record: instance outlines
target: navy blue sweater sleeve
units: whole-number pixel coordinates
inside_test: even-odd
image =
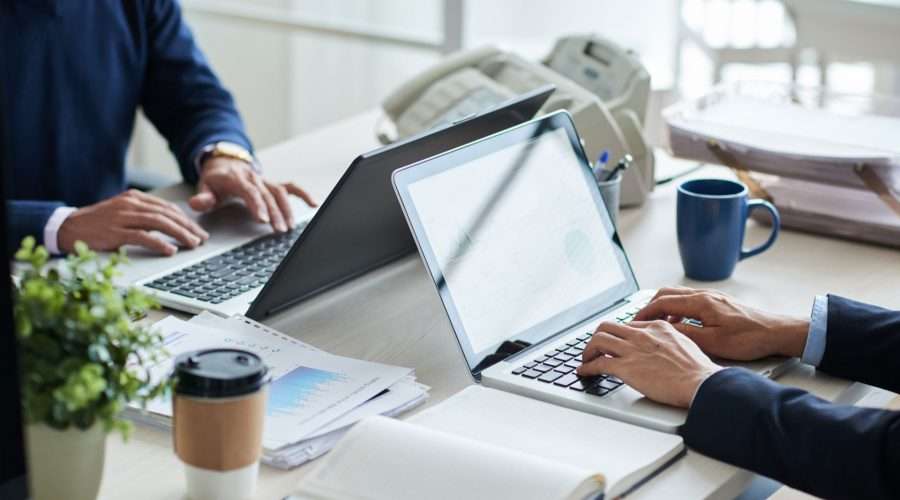
[[[900,392],[900,312],[886,309],[854,301],[834,295],[829,295],[826,343],[824,355],[818,369],[837,376],[870,384],[895,392]]]
[[[714,374],[701,385],[681,432],[688,446],[706,455],[759,473],[801,490],[820,497],[856,499],[900,498],[900,419],[900,412],[835,405],[795,388],[785,387],[744,369],[730,368]]]
[[[192,183],[197,181],[195,159],[205,145],[218,141],[228,141],[241,145],[252,152],[252,146],[247,136],[231,95],[221,84],[198,47],[190,30],[184,22],[178,4],[173,0],[155,0],[147,3],[148,66],[141,99],[141,104],[147,117],[167,140],[171,150],[176,157],[185,180]]]
[[[7,204],[9,225],[7,239],[7,249],[13,251],[18,248],[22,240],[27,236],[33,236],[39,244],[43,244],[43,230],[48,220],[56,209],[63,206],[61,202],[18,200],[9,200]]]

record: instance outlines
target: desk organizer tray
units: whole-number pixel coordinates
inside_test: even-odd
[[[700,98],[679,103],[664,111],[671,153],[676,157],[724,165],[733,169],[755,197],[768,199],[780,209],[783,227],[885,245],[900,247],[900,125],[900,100],[885,97],[842,94],[816,88],[761,82],[738,82],[718,87]]]

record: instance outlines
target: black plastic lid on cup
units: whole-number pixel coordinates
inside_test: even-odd
[[[269,382],[267,367],[258,356],[250,352],[234,349],[222,349],[211,349],[185,353],[177,357],[173,374],[177,379],[175,392],[180,395],[211,398],[233,397],[253,393]]]

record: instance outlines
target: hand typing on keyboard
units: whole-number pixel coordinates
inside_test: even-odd
[[[809,318],[794,318],[760,311],[737,303],[730,297],[721,292],[686,288],[665,288],[660,290],[647,306],[638,313],[635,319],[642,321],[661,319],[671,322],[674,328],[698,344],[703,351],[715,357],[742,361],[759,359],[774,355],[797,357],[802,355],[809,329]],[[701,322],[703,326],[698,326],[695,321],[686,322],[682,318],[692,318]]]
[[[282,184],[269,181],[258,174],[251,164],[244,161],[226,157],[212,157],[204,161],[201,168],[197,194],[188,201],[192,209],[202,212],[209,211],[231,197],[236,197],[242,200],[252,216],[259,222],[269,223],[276,232],[284,233],[294,226],[294,219],[288,199],[289,194],[303,199],[310,207],[316,206],[315,202],[302,188],[291,182]]]
[[[721,369],[706,356],[697,345],[666,321],[640,322],[636,321],[627,325],[609,322],[601,323],[592,336],[582,355],[582,364],[577,370],[577,374],[583,377],[607,374],[617,377],[649,398],[662,403],[685,408],[689,406],[698,388],[707,377]]]

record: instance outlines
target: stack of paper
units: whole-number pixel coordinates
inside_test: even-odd
[[[173,359],[181,353],[210,348],[227,347],[243,349],[259,355],[269,367],[273,380],[270,388],[263,440],[263,462],[281,468],[295,467],[326,453],[352,425],[364,417],[380,415],[393,416],[421,404],[427,397],[428,387],[417,383],[411,369],[352,359],[330,354],[241,316],[225,319],[209,314],[200,314],[188,322],[169,317],[153,325],[162,336],[168,356],[151,368],[151,376],[158,381],[171,373]],[[132,407],[125,413],[134,420],[167,427],[171,425],[171,402],[168,397],[150,402],[146,411]]]

